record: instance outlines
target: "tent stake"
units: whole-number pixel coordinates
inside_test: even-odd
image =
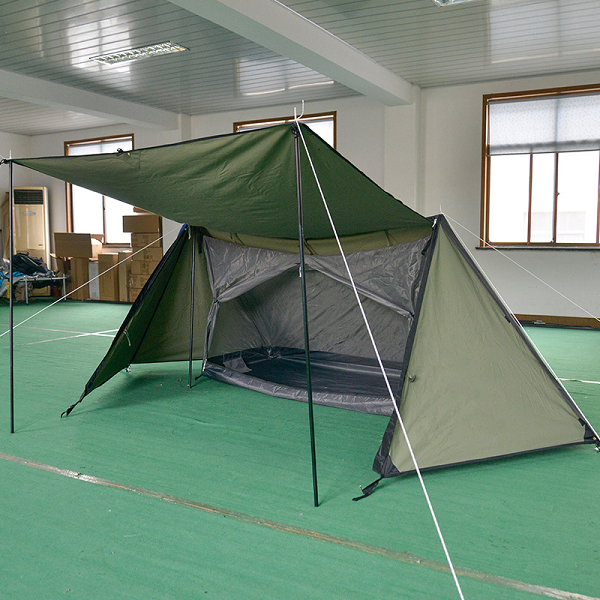
[[[9,344],[10,348],[10,433],[15,433],[14,420],[14,321],[13,299],[14,293],[13,286],[14,282],[13,277],[13,257],[14,241],[13,237],[14,221],[13,175],[13,163],[9,160],[9,285],[8,289],[9,295],[9,318],[10,340]]]
[[[188,226],[192,241],[192,254],[191,277],[191,293],[190,316],[190,334],[189,357],[189,375],[188,388],[192,388],[193,382],[193,360],[194,338],[194,315],[195,293],[195,276],[196,242],[196,238],[194,230],[191,226]]]
[[[300,262],[300,272],[302,287],[303,316],[305,349],[306,371],[310,436],[314,501],[314,506],[318,507],[319,503],[316,464],[316,456],[314,422],[310,354],[307,301],[305,270],[304,241],[303,212],[300,161],[298,123],[293,130],[295,142],[296,183],[298,206],[299,242]]]

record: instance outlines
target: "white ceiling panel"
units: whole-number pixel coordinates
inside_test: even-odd
[[[41,109],[36,105],[24,102],[0,98],[0,131],[24,135],[41,135],[79,129],[84,129],[115,124],[115,122],[110,120],[65,110],[46,108]]]
[[[30,135],[70,127],[72,123],[135,122],[132,113],[139,113],[138,123],[169,129],[179,113],[195,115],[224,111],[346,97],[362,93],[386,103],[380,91],[390,84],[401,101],[410,101],[410,86],[425,88],[507,78],[588,70],[600,68],[600,0],[479,0],[442,8],[427,0],[265,0],[208,0],[204,2],[149,0],[0,0],[0,95],[11,101],[0,104],[0,130]],[[106,66],[90,60],[90,56],[172,40],[190,49],[186,52]],[[7,83],[11,74],[40,81],[38,97],[20,95]],[[20,117],[15,113],[18,99],[40,105],[36,114],[25,104]],[[51,103],[45,96],[43,82],[55,84]],[[61,98],[67,111],[60,112]],[[279,26],[272,20],[279,14]],[[239,14],[245,19],[240,27]]]
[[[441,8],[429,0],[286,0],[287,5],[366,54],[399,76],[423,88],[526,76],[595,69],[600,66],[600,3],[596,0],[478,0]]]

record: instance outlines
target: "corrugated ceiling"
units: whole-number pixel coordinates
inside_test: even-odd
[[[430,0],[285,0],[288,6],[346,41],[398,75],[423,88],[509,78],[595,69],[600,66],[600,3],[596,0],[481,0],[440,8]]]
[[[309,68],[164,0],[85,0],[75,3],[70,0],[0,0],[0,69],[67,86],[65,95],[71,87],[171,112],[193,115],[240,109],[351,96],[358,93]],[[600,66],[600,2],[596,0],[479,0],[442,9],[429,0],[284,0],[287,6],[352,46],[408,82],[424,88],[488,80],[595,69]],[[28,135],[100,125],[112,120],[53,108],[35,108],[14,98],[0,102],[0,130]],[[88,59],[93,55],[170,40],[190,48],[188,52],[106,67]]]

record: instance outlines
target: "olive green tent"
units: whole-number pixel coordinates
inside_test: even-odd
[[[16,160],[12,162],[121,200],[186,224],[136,301],[107,354],[88,383],[80,400],[131,363],[202,359],[203,375],[274,395],[391,416],[373,467],[383,477],[415,471],[405,440],[397,424],[400,414],[420,467],[426,469],[581,443],[599,443],[597,434],[540,355],[442,216],[428,220],[393,198],[303,125],[283,125],[261,130],[115,154]],[[350,274],[334,240],[330,217],[338,231]],[[363,322],[362,311],[368,319],[377,354]],[[306,329],[311,349],[306,351]]]

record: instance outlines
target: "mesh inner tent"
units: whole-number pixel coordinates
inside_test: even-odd
[[[294,254],[246,247],[206,238],[205,247],[214,303],[209,325],[205,374],[217,379],[273,395],[300,400],[307,400],[301,281],[299,275],[299,257]],[[318,403],[378,414],[391,414],[393,407],[353,291],[340,256],[306,256],[306,277],[313,400]],[[402,376],[402,362],[413,313],[426,239],[372,251],[356,252],[348,256],[349,265],[389,379],[395,392],[399,390]]]

